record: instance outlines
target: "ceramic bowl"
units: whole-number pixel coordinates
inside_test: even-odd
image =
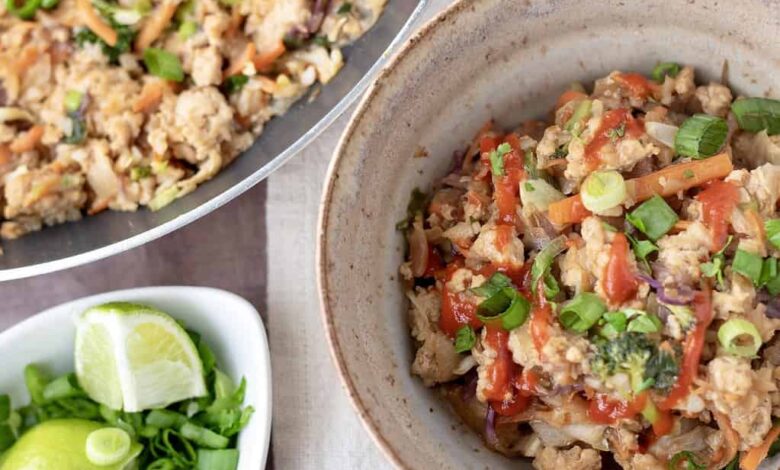
[[[168,286],[121,290],[83,298],[51,308],[14,326],[0,334],[0,356],[3,362],[0,372],[0,392],[9,394],[15,407],[25,404],[30,400],[24,384],[23,369],[27,364],[34,363],[44,367],[53,374],[60,375],[74,370],[75,319],[87,308],[110,301],[128,301],[150,305],[168,313],[202,335],[214,351],[221,369],[236,380],[243,376],[247,381],[245,403],[256,409],[249,423],[242,431],[238,438],[239,460],[238,470],[256,470],[264,467],[269,447],[271,418],[271,370],[266,336],[259,314],[250,303],[235,294],[213,288]]]
[[[741,94],[778,96],[777,79],[780,74],[780,3],[755,0],[728,2],[721,0],[605,0],[593,3],[574,0],[476,0],[459,2],[430,23],[400,51],[364,99],[347,130],[332,162],[321,208],[318,263],[321,300],[334,358],[351,398],[370,432],[394,463],[405,468],[530,468],[530,464],[509,460],[488,451],[436,395],[408,372],[414,354],[406,321],[407,304],[396,273],[404,255],[404,241],[393,225],[403,217],[412,188],[426,189],[451,166],[453,151],[464,148],[482,124],[492,116],[505,126],[530,118],[546,116],[559,94],[573,81],[589,82],[616,69],[649,73],[658,61],[674,61],[695,66],[698,81],[720,80],[726,62],[728,83]]]

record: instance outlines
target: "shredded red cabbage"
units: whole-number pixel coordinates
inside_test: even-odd
[[[676,288],[676,295],[672,295],[666,292],[666,289],[662,283],[646,274],[640,272],[636,274],[636,277],[647,283],[656,290],[657,298],[663,303],[671,305],[688,305],[693,301],[695,293],[689,286],[681,285]]]
[[[497,447],[499,443],[496,432],[495,425],[496,415],[495,411],[490,404],[488,404],[486,417],[485,438],[489,446],[493,448]]]

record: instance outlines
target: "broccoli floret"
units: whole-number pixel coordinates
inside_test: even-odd
[[[591,363],[592,370],[604,379],[618,373],[624,373],[629,377],[631,386],[635,394],[652,387],[660,390],[667,389],[675,382],[677,374],[677,366],[674,356],[666,351],[660,351],[655,343],[642,333],[626,332],[620,334],[612,340],[604,342],[598,345],[595,357]]]

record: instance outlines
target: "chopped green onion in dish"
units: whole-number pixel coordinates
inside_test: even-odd
[[[84,94],[81,92],[74,90],[70,90],[66,93],[64,102],[65,110],[70,113],[77,112],[81,106]]]
[[[582,121],[586,119],[590,116],[592,105],[592,101],[588,99],[584,99],[577,103],[576,108],[564,127],[565,129],[575,135],[579,135],[582,130]]]
[[[216,450],[198,449],[196,470],[234,470],[237,468],[239,455],[237,449],[226,449]]]
[[[566,249],[566,237],[562,235],[550,241],[536,256],[531,269],[532,281],[532,289],[535,293],[540,279],[547,275],[552,266],[554,259]]]
[[[656,241],[670,230],[679,219],[675,211],[668,205],[664,199],[657,194],[640,205],[626,216],[626,220],[643,233],[652,241]]]
[[[21,5],[17,5],[16,0],[6,0],[5,6],[8,12],[24,20],[28,20],[32,19],[37,11],[42,5],[42,0],[25,0]]]
[[[456,352],[461,353],[469,351],[473,348],[476,342],[476,335],[472,327],[468,325],[465,325],[458,330],[456,334],[455,343],[455,348]]]
[[[484,283],[477,287],[471,289],[471,292],[481,297],[488,298],[496,294],[502,289],[506,287],[511,287],[512,284],[511,279],[501,272],[496,272]]]
[[[159,48],[146,48],[143,53],[143,60],[150,74],[160,77],[164,79],[179,82],[183,81],[184,77],[184,73],[178,57],[174,54]]]
[[[737,249],[732,265],[732,269],[736,272],[746,277],[752,281],[754,285],[759,285],[763,268],[763,259],[758,255],[741,249]]]
[[[718,331],[718,340],[725,351],[736,356],[750,358],[755,357],[762,344],[762,339],[760,334],[754,324],[746,320],[738,318],[732,318],[721,325]]]
[[[579,333],[585,332],[598,322],[607,309],[604,303],[596,294],[590,293],[580,293],[562,307],[559,314],[559,322],[567,329]]]
[[[675,140],[675,149],[678,154],[696,159],[703,159],[714,155],[724,146],[728,132],[728,126],[725,120],[721,118],[705,114],[696,114],[684,121],[676,135]]]
[[[512,287],[504,287],[487,299],[479,304],[477,311],[477,317],[484,323],[493,323],[499,321],[502,328],[509,331],[523,324],[526,320],[531,310],[531,306],[530,302]]]
[[[507,143],[502,143],[494,150],[489,153],[489,161],[490,159],[492,173],[496,176],[504,176],[504,164],[503,157],[512,150],[510,145]]]
[[[730,245],[734,237],[730,235],[722,248],[715,254],[711,257],[710,261],[701,264],[700,269],[703,275],[707,277],[715,278],[718,283],[718,285],[723,286],[724,282],[723,275],[723,270],[725,267],[726,262],[725,257],[725,251]]]
[[[776,258],[769,257],[764,260],[761,277],[760,286],[766,289],[769,294],[775,296],[780,294],[780,263]]]
[[[107,466],[116,464],[120,462],[129,454],[132,442],[129,434],[123,430],[118,428],[103,428],[92,432],[87,436],[86,443],[86,454],[89,461],[94,464],[100,466]]]
[[[560,287],[557,280],[552,273],[548,272],[543,279],[543,284],[544,296],[549,300],[554,299],[560,292]]]
[[[645,313],[634,318],[627,324],[627,332],[648,333],[655,333],[660,332],[662,328],[662,324],[659,318],[651,314]]]
[[[599,323],[601,325],[598,329],[598,334],[607,339],[614,339],[618,334],[626,331],[627,325],[627,317],[625,313],[621,311],[616,312],[610,312],[604,313]]]
[[[188,20],[183,22],[179,25],[178,32],[179,37],[183,40],[186,40],[193,36],[197,31],[198,27],[196,22]]]
[[[650,266],[648,258],[649,255],[659,250],[658,246],[648,240],[640,240],[626,232],[626,236],[630,242],[632,249],[637,260],[641,261],[646,270],[650,271]]]
[[[676,63],[672,62],[664,62],[656,65],[652,71],[651,75],[654,81],[658,83],[663,83],[667,75],[674,78],[678,75],[681,69],[680,65]]]
[[[149,201],[148,207],[153,211],[157,211],[168,205],[174,201],[178,196],[179,192],[179,188],[175,185],[161,190]]]
[[[222,87],[225,92],[229,94],[235,93],[241,90],[243,86],[247,84],[249,80],[249,76],[242,74],[239,74],[228,77],[223,83]]]
[[[766,235],[767,239],[776,249],[780,250],[780,219],[769,219],[764,222]]]
[[[627,197],[627,191],[625,182],[621,174],[616,171],[610,170],[608,171],[596,171],[589,174],[584,181],[581,187],[581,196],[583,204],[590,211],[596,213],[604,212],[616,207],[623,203]]]
[[[764,98],[742,98],[734,101],[731,105],[731,109],[735,116],[740,129],[755,133],[766,130],[769,135],[773,135],[780,134],[780,101],[774,99]]]
[[[701,457],[694,453],[689,451],[681,451],[673,456],[669,464],[669,469],[674,470],[680,469],[691,470],[703,470],[707,468],[707,465],[703,463]]]

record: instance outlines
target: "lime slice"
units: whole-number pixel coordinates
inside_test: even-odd
[[[136,459],[143,449],[142,444],[131,442],[128,435],[127,447],[123,456],[109,464],[99,465],[89,459],[87,453],[87,442],[93,434],[105,428],[104,424],[78,419],[63,419],[44,422],[32,428],[21,436],[19,440],[4,454],[0,463],[0,470],[46,470],[50,469],[65,470],[124,470],[136,467]]]
[[[82,314],[77,325],[75,356],[76,372],[80,385],[92,399],[113,409],[136,412],[148,409],[165,407],[172,403],[187,399],[206,395],[202,366],[196,347],[186,332],[176,321],[166,314],[150,307],[124,302],[114,302],[91,308]]]
[[[131,443],[131,439],[127,432],[118,428],[103,428],[92,432],[87,436],[86,443],[86,456],[91,463],[101,466],[113,465],[123,460],[130,451]]]

